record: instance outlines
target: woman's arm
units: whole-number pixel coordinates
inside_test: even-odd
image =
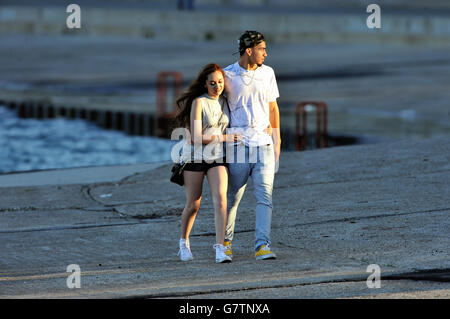
[[[190,119],[191,136],[191,140],[195,145],[195,143],[202,144],[208,144],[212,142],[236,142],[239,138],[238,134],[211,135],[203,135],[202,114],[202,107],[200,99],[195,99],[192,104]]]

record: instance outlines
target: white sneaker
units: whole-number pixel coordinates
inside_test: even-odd
[[[178,255],[179,255],[181,260],[184,261],[189,261],[193,260],[193,256],[191,252],[189,242],[183,239],[180,239],[179,246],[179,250]]]
[[[226,252],[228,249],[228,248],[220,244],[216,244],[212,246],[215,249],[216,253],[216,263],[232,262],[232,258],[226,254]]]

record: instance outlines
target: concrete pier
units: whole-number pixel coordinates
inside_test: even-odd
[[[214,261],[214,215],[210,189],[205,181],[201,207],[190,239],[195,260],[185,264],[177,257],[181,213],[185,203],[185,190],[169,181],[171,162],[48,170],[0,174],[0,299],[27,298],[276,298],[450,298],[450,256],[449,252],[450,144],[450,5],[448,1],[380,0],[383,27],[377,31],[366,27],[368,1],[346,1],[346,6],[329,6],[329,0],[303,1],[301,6],[294,0],[229,0],[197,0],[195,10],[178,10],[166,1],[97,1],[77,0],[82,9],[82,29],[73,30],[66,28],[67,13],[57,0],[40,1],[38,8],[32,0],[4,0],[0,5],[0,104],[16,110],[21,117],[51,118],[60,116],[90,120],[105,128],[113,128],[140,135],[158,135],[157,76],[161,71],[179,71],[186,87],[205,63],[216,62],[223,66],[236,62],[236,39],[244,30],[257,29],[266,34],[269,55],[265,63],[273,67],[277,76],[282,129],[291,134],[296,129],[295,106],[302,101],[323,101],[328,107],[328,131],[330,142],[348,139],[354,145],[293,152],[285,147],[296,142],[286,133],[273,193],[272,247],[279,258],[258,263],[253,256],[255,205],[250,182],[239,208],[231,263],[217,265]],[[80,267],[80,288],[68,286],[69,265]],[[374,288],[367,282],[374,265],[380,270],[380,288]],[[308,113],[308,129],[314,133],[315,113]],[[173,92],[167,92],[167,113],[172,112]]]
[[[10,175],[0,177],[0,298],[116,298],[120,297],[175,298],[450,298],[450,286],[448,279],[450,268],[449,244],[450,146],[448,138],[435,138],[420,142],[413,141],[333,148],[303,152],[284,152],[281,157],[280,167],[275,179],[272,230],[272,247],[279,257],[275,260],[256,261],[252,251],[254,236],[254,200],[250,183],[239,209],[233,249],[233,263],[217,265],[214,261],[214,213],[209,188],[205,183],[201,208],[193,229],[190,241],[195,260],[189,263],[181,262],[177,255],[181,213],[185,197],[183,188],[169,182],[170,163],[162,163],[154,167],[130,166],[116,167],[108,182],[103,170],[91,168],[20,174],[21,184],[14,183]],[[81,288],[70,289],[67,285],[67,266],[77,264],[81,270]],[[368,266],[374,264],[380,267],[381,288],[369,288],[367,280],[372,271],[367,272]],[[80,177],[90,178],[85,183],[79,181]]]

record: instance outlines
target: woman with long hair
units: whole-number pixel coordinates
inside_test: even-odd
[[[229,124],[229,111],[226,99],[222,94],[224,90],[225,76],[221,67],[213,62],[205,66],[188,88],[177,101],[178,111],[176,118],[179,124],[187,130],[187,137],[185,141],[189,156],[184,159],[186,163],[183,173],[186,196],[186,204],[181,217],[181,236],[179,244],[179,254],[182,261],[188,261],[194,259],[190,247],[189,236],[201,203],[203,180],[205,175],[211,190],[215,214],[216,243],[214,247],[216,252],[216,263],[232,261],[226,253],[227,248],[223,246],[227,216],[227,199],[228,177],[227,165],[224,157],[223,142],[235,142],[239,140],[239,135],[234,134],[228,135],[225,132]]]

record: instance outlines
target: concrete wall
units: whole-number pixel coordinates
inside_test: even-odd
[[[82,7],[81,20],[81,29],[69,29],[66,25],[67,13],[59,7],[3,6],[0,10],[0,34],[54,34],[146,37],[169,37],[175,39],[208,40],[235,40],[244,30],[251,29],[261,30],[270,41],[277,42],[350,43],[355,42],[384,44],[450,46],[450,15],[391,14],[382,12],[382,29],[369,29],[366,25],[366,20],[369,14],[362,10],[360,14],[350,13],[320,13],[308,14],[298,10],[294,12],[272,12],[266,10],[253,12],[221,10],[215,11],[202,10],[194,11],[154,10]]]

